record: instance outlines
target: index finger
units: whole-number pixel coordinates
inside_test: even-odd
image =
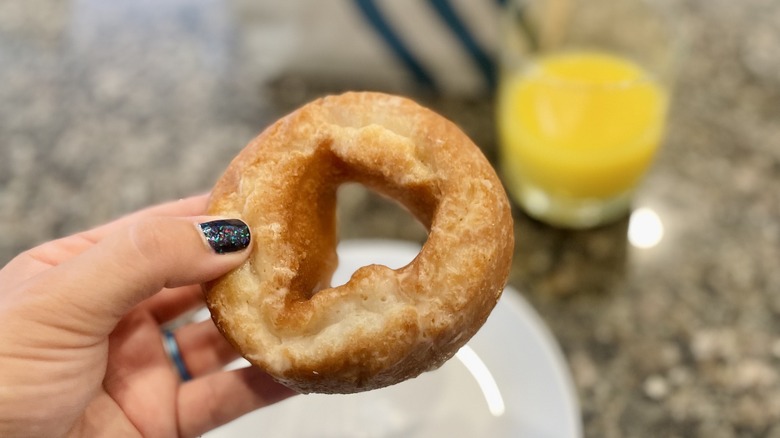
[[[271,405],[294,395],[294,391],[276,382],[259,368],[252,366],[215,373],[187,382],[180,386],[177,402],[177,417],[181,436],[198,436],[204,433],[254,410]]]

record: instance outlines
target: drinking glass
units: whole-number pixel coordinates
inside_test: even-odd
[[[680,50],[679,33],[672,16],[661,4],[635,0],[509,0],[503,18],[500,79],[497,97],[497,115],[500,167],[511,196],[529,215],[552,225],[574,228],[592,227],[618,219],[628,213],[633,193],[650,166],[663,140],[674,66]]]

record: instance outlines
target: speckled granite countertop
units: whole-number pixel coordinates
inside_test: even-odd
[[[596,230],[578,232],[555,230],[530,220],[516,211],[517,250],[511,282],[533,304],[555,334],[569,363],[580,398],[586,437],[715,437],[780,436],[780,4],[773,0],[673,0],[689,33],[689,55],[681,71],[667,144],[635,203],[656,213],[664,226],[664,238],[650,250],[637,248],[627,240],[628,220]],[[38,242],[77,231],[150,204],[207,190],[239,149],[265,125],[308,98],[326,91],[291,77],[264,87],[252,79],[252,70],[235,49],[245,29],[218,0],[152,2],[31,0],[0,2],[0,264]],[[341,198],[342,236],[424,239],[424,231],[399,209],[353,186]],[[454,119],[491,155],[495,154],[490,101],[437,98],[424,101]],[[137,13],[154,5],[154,13]]]

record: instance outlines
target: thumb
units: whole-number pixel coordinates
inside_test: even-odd
[[[86,332],[101,336],[110,333],[122,317],[140,302],[166,287],[170,288],[209,281],[239,266],[248,256],[251,232],[245,223],[236,219],[158,217],[141,220],[107,237],[79,256],[49,271],[53,277],[53,293],[62,296],[61,304],[73,310],[88,326],[83,328]]]

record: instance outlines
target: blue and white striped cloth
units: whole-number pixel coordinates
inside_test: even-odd
[[[253,35],[249,53],[263,57],[263,74],[272,77],[295,74],[367,85],[390,90],[403,90],[412,87],[422,87],[446,94],[477,95],[491,91],[496,81],[495,55],[497,50],[499,14],[504,0],[299,0],[287,2],[256,2],[251,12]]]

